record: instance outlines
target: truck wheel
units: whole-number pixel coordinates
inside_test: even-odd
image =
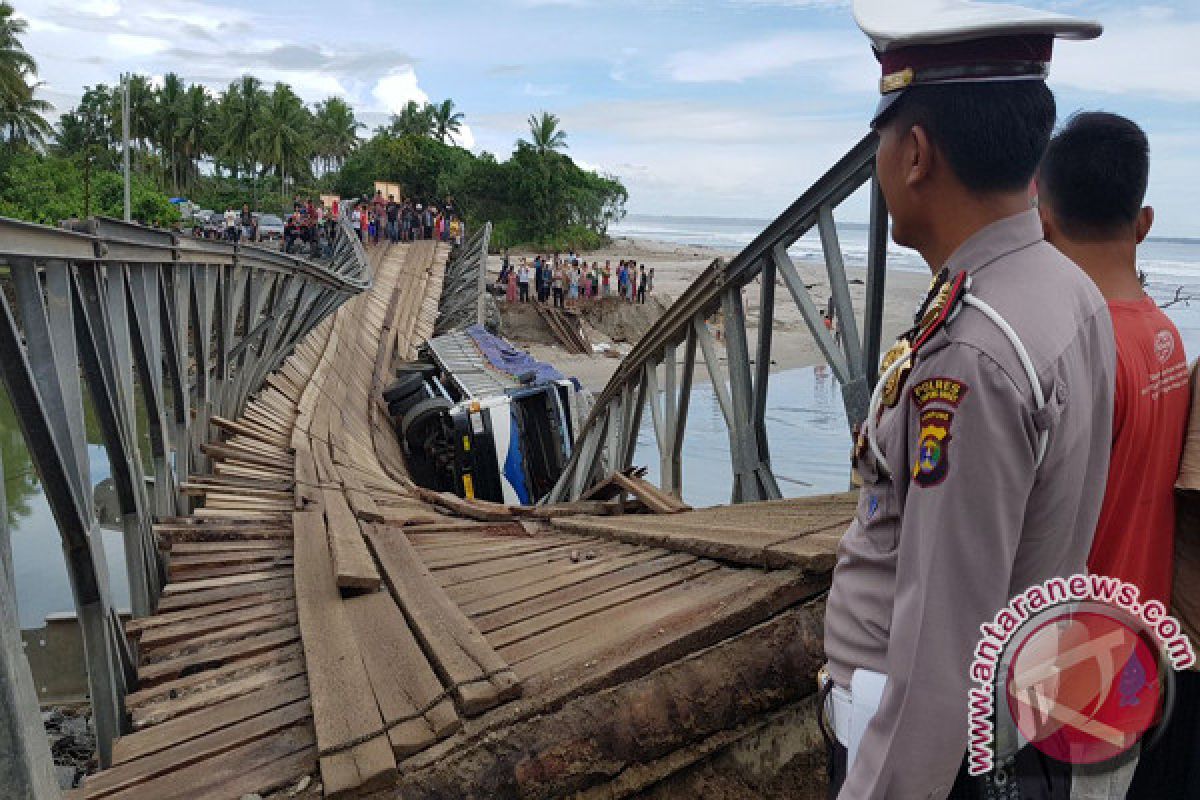
[[[428,398],[429,394],[424,386],[422,385],[410,393],[389,402],[388,407],[389,415],[395,418],[403,417],[407,412],[420,402]]]
[[[386,402],[391,403],[410,395],[424,385],[424,377],[418,373],[406,373],[401,376],[392,384],[383,391],[383,397]]]
[[[441,418],[452,406],[451,402],[441,397],[434,397],[419,402],[415,405],[404,415],[401,425],[401,435],[410,448],[415,451],[420,451],[428,434]]]

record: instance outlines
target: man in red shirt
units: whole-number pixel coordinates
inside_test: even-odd
[[[1174,486],[1178,471],[1189,405],[1188,365],[1178,330],[1143,289],[1137,266],[1137,247],[1149,233],[1154,209],[1142,205],[1148,180],[1149,148],[1145,134],[1135,123],[1118,115],[1096,112],[1076,114],[1050,144],[1038,173],[1039,206],[1046,238],[1085,271],[1097,285],[1108,304],[1112,318],[1117,354],[1112,451],[1103,505],[1088,562],[1090,573],[1118,578],[1139,588],[1141,603],[1156,599],[1169,609],[1171,603],[1175,523]],[[1097,774],[1076,770],[1072,800],[1125,799],[1136,761]]]

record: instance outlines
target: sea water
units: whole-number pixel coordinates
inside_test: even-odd
[[[782,494],[787,498],[847,490],[850,478],[850,437],[840,389],[829,370],[824,366],[783,371],[770,376],[766,419],[772,467]],[[1200,238],[1149,238],[1139,249],[1139,266],[1145,276],[1147,293],[1160,304],[1179,329],[1190,361],[1200,357]],[[730,502],[732,485],[728,434],[713,387],[706,384],[693,387],[682,461],[684,500],[696,507]],[[611,235],[689,246],[722,248],[737,251],[749,243],[768,224],[767,220],[631,215],[609,231]],[[838,222],[838,237],[847,267],[866,267],[868,226]],[[658,481],[659,467],[651,416],[644,414],[633,463],[646,466],[652,479]],[[927,274],[928,268],[917,253],[889,242],[888,270]],[[796,258],[823,260],[819,238],[810,232],[788,250]]]
[[[1200,354],[1200,239],[1155,237],[1151,236],[1139,249],[1139,266],[1145,276],[1147,293],[1161,305],[1168,305],[1165,310],[1179,329],[1190,359],[1195,360]],[[658,216],[631,214],[608,232],[613,236],[645,239],[685,246],[713,247],[737,251],[746,246],[769,224],[769,220],[731,218]],[[866,267],[868,228],[865,224],[837,221],[838,236],[847,268]],[[888,269],[904,272],[927,273],[928,269],[918,253],[888,242]],[[824,260],[820,241],[815,231],[810,231],[788,250],[796,259]],[[1179,295],[1192,301],[1172,302]]]

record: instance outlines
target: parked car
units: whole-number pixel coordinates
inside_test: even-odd
[[[258,241],[277,240],[282,239],[285,225],[283,220],[277,215],[264,213],[255,215],[257,227]]]
[[[224,214],[220,212],[212,212],[203,223],[203,230],[206,237],[211,238],[223,238],[225,233],[225,221]]]

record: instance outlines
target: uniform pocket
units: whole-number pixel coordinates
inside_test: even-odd
[[[856,512],[858,525],[864,537],[878,552],[889,553],[895,550],[898,543],[899,523],[900,519],[897,502],[892,484],[885,480],[860,489],[860,497]]]

